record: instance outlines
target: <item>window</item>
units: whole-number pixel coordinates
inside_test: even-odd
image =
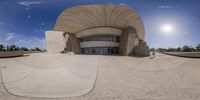
[[[106,55],[115,54],[119,54],[119,48],[117,47],[93,47],[89,48],[82,48],[81,50],[83,54],[97,54]]]
[[[88,37],[82,38],[81,37],[80,42],[89,41],[106,41],[119,42],[119,37],[113,36],[98,36],[94,37]]]

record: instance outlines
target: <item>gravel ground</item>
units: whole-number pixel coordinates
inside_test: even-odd
[[[200,59],[184,58],[165,55],[161,54],[157,54],[153,60],[149,57],[141,58],[121,56],[99,56],[98,65],[98,73],[96,83],[94,89],[89,93],[85,95],[77,97],[65,98],[56,98],[52,99],[48,98],[29,98],[11,95],[5,89],[1,81],[0,86],[0,100],[200,100]]]

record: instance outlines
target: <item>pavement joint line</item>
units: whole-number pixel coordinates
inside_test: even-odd
[[[2,82],[5,83],[13,83],[24,79],[29,77],[38,67],[38,66],[34,68],[33,69],[29,74],[27,74],[24,76],[16,80],[7,82]],[[27,66],[27,65],[20,62],[16,60],[12,60],[18,62],[19,63]],[[2,78],[3,78],[3,74],[2,74]],[[2,71],[1,69],[1,74],[2,72]]]
[[[99,56],[97,56],[97,71],[95,80],[94,84],[92,88],[88,93],[78,96],[66,97],[62,97],[65,98],[70,98],[81,97],[86,96],[93,92],[94,88],[95,90],[97,80],[98,78],[99,67],[99,63],[100,59],[99,61]],[[48,98],[51,99],[53,98]]]
[[[2,85],[6,92],[10,94],[15,96],[15,95],[8,91],[6,87],[3,79],[2,66],[2,62],[0,60],[0,75],[1,73],[0,77],[1,75],[0,80],[2,81]]]

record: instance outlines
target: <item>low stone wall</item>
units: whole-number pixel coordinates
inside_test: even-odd
[[[183,57],[196,58],[200,58],[200,52],[163,52],[163,54],[171,55],[176,56]]]
[[[7,51],[4,51],[0,52],[0,58],[14,57],[23,56],[24,52],[25,51],[13,51],[5,52]]]

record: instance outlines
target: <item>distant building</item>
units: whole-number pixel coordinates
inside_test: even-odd
[[[145,35],[144,26],[142,20],[139,14],[131,8],[126,6],[110,5],[80,5],[82,6],[73,7],[65,10],[60,14],[54,27],[54,31],[46,31],[46,46],[47,52],[52,53],[59,53],[63,51],[72,51],[77,54],[115,54],[128,55],[149,56],[150,51],[148,47],[144,41],[144,33]]]

